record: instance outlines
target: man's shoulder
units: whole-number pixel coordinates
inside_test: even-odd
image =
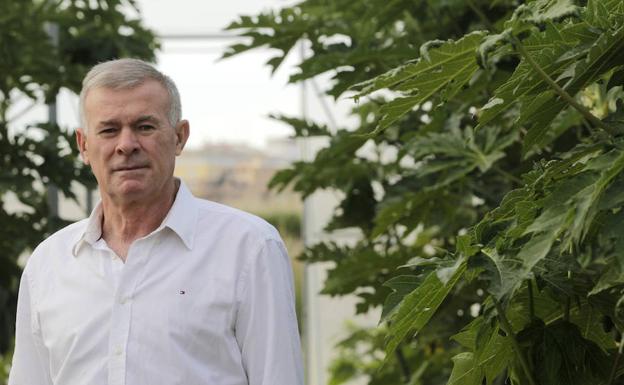
[[[68,225],[53,233],[40,243],[33,251],[29,259],[29,263],[35,262],[42,258],[49,258],[53,256],[61,256],[72,252],[72,250],[75,245],[80,239],[87,227],[88,219],[83,219]]]
[[[201,228],[207,225],[211,228],[219,228],[225,231],[237,230],[236,233],[250,235],[264,239],[280,239],[279,234],[275,227],[259,216],[250,213],[236,208],[219,203],[199,198],[195,198],[197,203],[198,211],[198,220]]]

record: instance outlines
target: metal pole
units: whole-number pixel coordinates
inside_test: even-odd
[[[49,209],[49,213],[48,220],[49,218],[48,226],[50,226],[50,220],[51,220],[59,216],[59,195],[57,186],[50,182],[48,186],[47,197],[47,201]],[[54,95],[53,99],[48,105],[48,121],[50,125],[56,125],[58,121],[57,116],[57,95]],[[59,33],[58,25],[54,23],[46,23],[46,29],[49,37],[52,43],[55,47],[58,47]]]
[[[306,384],[311,385],[320,385],[325,384],[325,369],[323,365],[322,337],[323,333],[322,326],[320,322],[319,313],[318,283],[319,279],[318,272],[319,267],[306,263],[304,269],[303,285],[304,313],[304,336],[306,359]],[[304,246],[310,246],[314,239],[312,232],[314,227],[313,203],[310,196],[303,201],[302,235]],[[304,80],[301,84],[301,118],[307,121],[308,113],[308,82]],[[313,156],[311,138],[300,138],[302,158],[303,161],[311,161]],[[300,49],[301,60],[305,60],[305,40],[301,40]]]

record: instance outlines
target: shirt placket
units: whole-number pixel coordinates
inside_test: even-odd
[[[126,365],[127,361],[126,356],[132,318],[132,307],[133,299],[137,285],[145,274],[145,266],[149,255],[159,241],[153,239],[159,237],[148,237],[135,242],[130,249],[115,294],[111,317],[111,327],[109,341],[109,356],[108,373],[109,385],[125,385],[126,379]]]

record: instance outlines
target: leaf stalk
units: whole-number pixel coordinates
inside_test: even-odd
[[[502,176],[516,184],[521,186],[525,185],[524,181],[516,176],[496,165],[492,167],[492,168]]]
[[[564,320],[567,322],[571,321],[570,320],[571,304],[571,300],[570,296],[566,296],[566,298],[564,310]],[[570,279],[571,279],[571,271],[568,271],[567,274],[567,278]]]
[[[480,8],[476,6],[472,0],[466,0],[466,3],[481,20],[488,29],[492,32],[497,32],[496,28],[489,19],[483,12]]]
[[[525,374],[529,381],[530,385],[537,385],[536,381],[533,377],[533,375],[529,367],[527,360],[522,351],[517,340],[517,338],[510,323],[505,314],[504,310],[498,300],[493,300],[497,311],[500,324],[504,331],[510,339],[513,347],[516,352],[522,368]]]
[[[529,306],[529,313],[530,319],[531,321],[535,319],[534,297],[534,294],[532,280],[528,280],[528,286]]]
[[[608,383],[608,385],[612,385],[614,382],[619,364],[619,361],[621,357],[624,345],[624,340],[621,339],[619,343],[618,351],[614,360],[614,361],[609,378]]]
[[[411,372],[409,366],[401,348],[401,346],[398,346],[395,352],[402,374],[404,378],[404,383],[409,383],[411,376]]]
[[[559,97],[574,108],[588,121],[595,127],[600,128],[609,134],[613,136],[616,134],[615,130],[603,122],[590,112],[587,108],[576,101],[576,99],[569,94],[552,79],[529,54],[519,39],[511,34],[510,34],[512,43],[517,49],[520,54],[527,62],[538,74],[555,92]]]

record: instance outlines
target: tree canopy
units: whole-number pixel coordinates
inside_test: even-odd
[[[228,48],[224,57],[263,47],[277,53],[267,64],[276,69],[301,40],[309,52],[290,79],[294,84],[323,74],[332,78],[326,94],[335,98],[354,98],[352,114],[359,122],[357,128],[333,131],[321,123],[290,116],[275,117],[293,127],[296,137],[327,136],[329,144],[311,161],[300,161],[274,175],[272,186],[278,190],[290,185],[304,197],[324,188],[341,191],[343,197],[326,229],[358,228],[362,237],[352,247],[325,241],[308,247],[300,259],[309,262],[333,261],[323,291],[324,295],[358,295],[357,313],[383,307],[382,326],[377,330],[356,330],[338,346],[341,354],[332,367],[332,385],[365,375],[371,384],[580,384],[616,384],[623,374],[621,332],[624,327],[624,243],[621,236],[624,226],[624,150],[623,143],[624,3],[617,0],[492,0],[374,0],[363,2],[340,0],[306,0],[288,8],[240,18],[227,27],[247,39]],[[363,151],[364,146],[373,146],[376,151]]]

